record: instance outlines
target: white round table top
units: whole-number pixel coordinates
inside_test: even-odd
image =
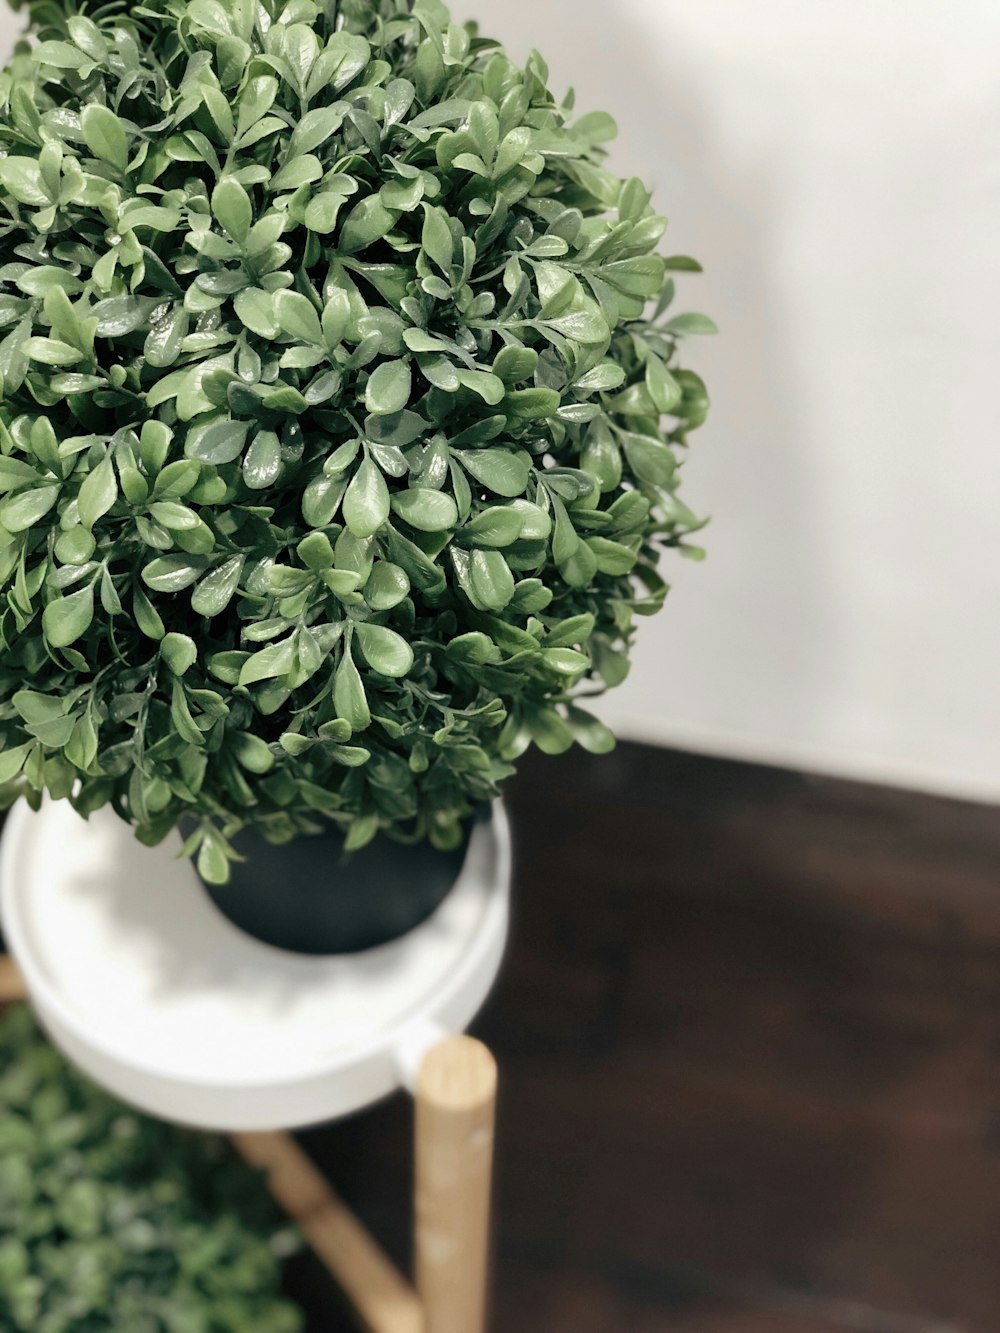
[[[46,802],[37,814],[21,804],[13,811],[3,838],[0,885],[4,931],[43,1023],[74,1060],[120,1095],[168,1118],[232,1129],[310,1123],[360,1106],[400,1084],[397,1051],[417,1028],[462,1030],[484,998],[495,976],[506,933],[510,867],[508,823],[498,803],[491,821],[476,825],[459,881],[434,915],[406,936],[375,949],[351,955],[305,956],[272,947],[249,937],[222,915],[207,896],[175,833],[156,849],[142,846],[115,813],[105,808],[84,822],[66,802]]]

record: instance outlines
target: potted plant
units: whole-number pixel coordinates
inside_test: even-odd
[[[297,1248],[299,1239],[255,1177],[222,1139],[182,1132],[129,1111],[79,1075],[40,1036],[26,1009],[18,1007],[0,1018],[0,1105],[0,1326],[12,1333],[100,1333],[110,1329],[137,1333],[297,1333],[303,1322],[298,1309],[280,1295],[281,1260]]]
[[[538,54],[522,69],[473,28],[454,25],[439,0],[185,0],[95,7],[36,0],[31,30],[0,79],[0,494],[0,777],[8,797],[66,799],[84,816],[109,803],[149,845],[186,822],[186,849],[223,907],[264,938],[302,950],[362,949],[426,917],[454,880],[472,821],[498,793],[525,747],[610,749],[613,737],[579,702],[625,678],[635,617],[657,611],[667,590],[656,566],[663,549],[684,551],[697,521],[677,495],[680,456],[708,406],[702,379],[677,365],[679,340],[714,328],[702,315],[669,316],[674,270],[697,270],[694,260],[657,254],[665,224],[639,180],[620,181],[603,163],[614,122],[554,98]]]

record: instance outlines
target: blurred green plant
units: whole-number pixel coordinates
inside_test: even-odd
[[[295,1231],[282,1219],[263,1184],[222,1139],[176,1129],[127,1110],[74,1071],[38,1031],[26,1007],[16,1006],[0,1018],[0,1327],[7,1333],[296,1333],[303,1326],[299,1311],[279,1294],[281,1259],[299,1244]]]
[[[537,53],[521,68],[473,28],[455,25],[439,0],[179,0],[135,5],[35,2],[31,31],[0,78],[0,496],[0,780],[37,801],[45,789],[87,813],[110,800],[147,843],[160,840],[184,812],[202,818],[189,846],[207,880],[227,878],[228,836],[249,821],[275,842],[333,819],[356,849],[380,831],[453,847],[472,808],[491,797],[525,747],[610,749],[612,736],[578,701],[624,679],[635,617],[657,611],[667,590],[656,565],[664,547],[698,556],[685,539],[700,524],[677,496],[680,454],[708,407],[702,379],[677,365],[680,339],[715,331],[704,315],[669,315],[676,271],[698,270],[692,259],[655,253],[666,226],[639,179],[620,180],[602,165],[614,121],[555,100]]]

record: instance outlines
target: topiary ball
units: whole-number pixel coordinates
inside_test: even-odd
[[[693,260],[656,254],[665,226],[639,180],[621,181],[602,164],[613,121],[554,99],[538,54],[523,69],[434,0],[188,0],[84,7],[44,0],[29,6],[36,45],[22,42],[0,80],[0,584],[0,781],[36,800],[45,789],[86,813],[109,801],[151,843],[187,813],[202,820],[191,844],[208,879],[226,878],[227,835],[249,822],[275,841],[335,820],[354,849],[379,832],[454,846],[473,807],[493,796],[523,749],[609,748],[611,735],[575,701],[624,678],[635,616],[655,612],[665,596],[657,558],[698,525],[677,495],[679,451],[707,411],[703,381],[676,365],[679,338],[713,329],[702,315],[667,316],[675,270],[697,269]]]

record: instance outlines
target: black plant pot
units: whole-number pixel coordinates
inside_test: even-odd
[[[425,842],[407,846],[381,836],[357,852],[345,853],[342,833],[334,826],[319,834],[304,834],[285,844],[273,845],[249,827],[230,840],[244,860],[232,863],[230,880],[224,885],[205,884],[206,891],[217,908],[233,923],[252,936],[270,945],[308,955],[354,953],[381,945],[408,933],[433,913],[454,885],[463,865],[472,829],[472,820],[459,847],[445,853]]]

